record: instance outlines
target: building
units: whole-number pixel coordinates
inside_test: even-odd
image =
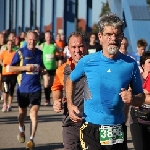
[[[143,38],[147,41],[149,45],[150,45],[150,8],[146,2],[146,0],[108,0],[111,11],[115,13],[124,20],[126,25],[125,30],[125,36],[128,38],[130,46],[129,47],[129,52],[136,51],[136,44],[138,39]],[[149,47],[148,45],[148,50],[150,47],[150,46]]]
[[[62,33],[67,36],[65,37],[67,38],[71,32],[76,31],[78,26],[84,30],[88,32],[90,32],[92,28],[92,0],[85,0],[86,4],[85,6],[86,8],[86,13],[87,15],[85,20],[81,18],[78,18],[78,0],[0,0],[0,18],[1,22],[0,27],[0,31],[5,30],[14,31],[18,34],[23,31],[34,30],[32,29],[38,28],[40,32],[43,32],[47,30],[51,30],[54,34],[54,37],[58,31]],[[61,8],[62,17],[57,17],[57,10]]]

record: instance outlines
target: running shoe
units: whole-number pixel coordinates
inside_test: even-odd
[[[27,141],[26,148],[26,149],[30,149],[35,147],[35,142],[34,144],[33,140],[29,139],[31,140],[28,142]]]
[[[2,112],[6,112],[7,110],[7,105],[5,105],[7,104],[3,105]]]
[[[24,128],[24,132],[20,132],[17,136],[17,138],[20,143],[24,143],[25,141],[25,125]]]
[[[45,106],[49,106],[50,104],[50,100],[46,100],[45,102]]]
[[[24,132],[20,132],[17,136],[17,138],[20,143],[24,143],[25,141],[25,136]]]
[[[10,106],[7,107],[7,112],[12,111],[12,107]]]

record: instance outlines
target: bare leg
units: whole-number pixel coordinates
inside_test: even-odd
[[[58,67],[62,65],[63,61],[61,60],[59,60],[58,63]]]
[[[50,76],[50,78],[49,82],[50,88],[52,87],[54,79],[55,76]]]
[[[4,104],[8,104],[7,103],[8,94],[4,92],[3,94],[4,98]]]
[[[27,108],[20,108],[19,106],[19,115],[18,119],[19,121],[19,125],[20,127],[24,127],[24,122],[25,118],[27,115]]]
[[[36,130],[38,125],[38,119],[37,121],[38,115],[38,111],[40,107],[41,106],[35,105],[33,105],[30,111],[30,118],[32,122],[32,132],[30,136],[34,137],[35,135]]]
[[[8,106],[11,106],[12,104],[12,102],[13,96],[10,96],[9,94],[8,99]]]
[[[7,93],[3,93],[4,98],[3,109],[2,107],[2,112],[6,112],[7,110],[7,102],[8,94]]]
[[[2,74],[0,72],[0,91],[2,91]]]

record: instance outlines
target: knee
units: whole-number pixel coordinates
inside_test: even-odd
[[[25,116],[27,113],[27,108],[19,108],[19,116]]]
[[[35,120],[36,121],[37,120],[38,112],[39,111],[34,111],[36,110],[30,112],[30,118],[31,120]]]

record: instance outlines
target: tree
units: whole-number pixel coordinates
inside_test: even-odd
[[[102,2],[102,6],[103,4],[101,11],[100,17],[107,13],[111,11],[109,5],[108,0],[105,2],[107,3]]]
[[[94,22],[92,29],[93,34],[94,33],[98,33],[99,29],[98,30],[98,25],[95,23]]]
[[[102,2],[102,7],[101,12],[99,17],[100,17],[109,12],[110,12],[110,10],[108,0],[105,2],[107,3]],[[95,22],[92,29],[92,32],[97,33],[98,33],[99,29],[98,30],[98,26]]]
[[[146,0],[148,2],[146,3],[150,5],[150,0]]]

